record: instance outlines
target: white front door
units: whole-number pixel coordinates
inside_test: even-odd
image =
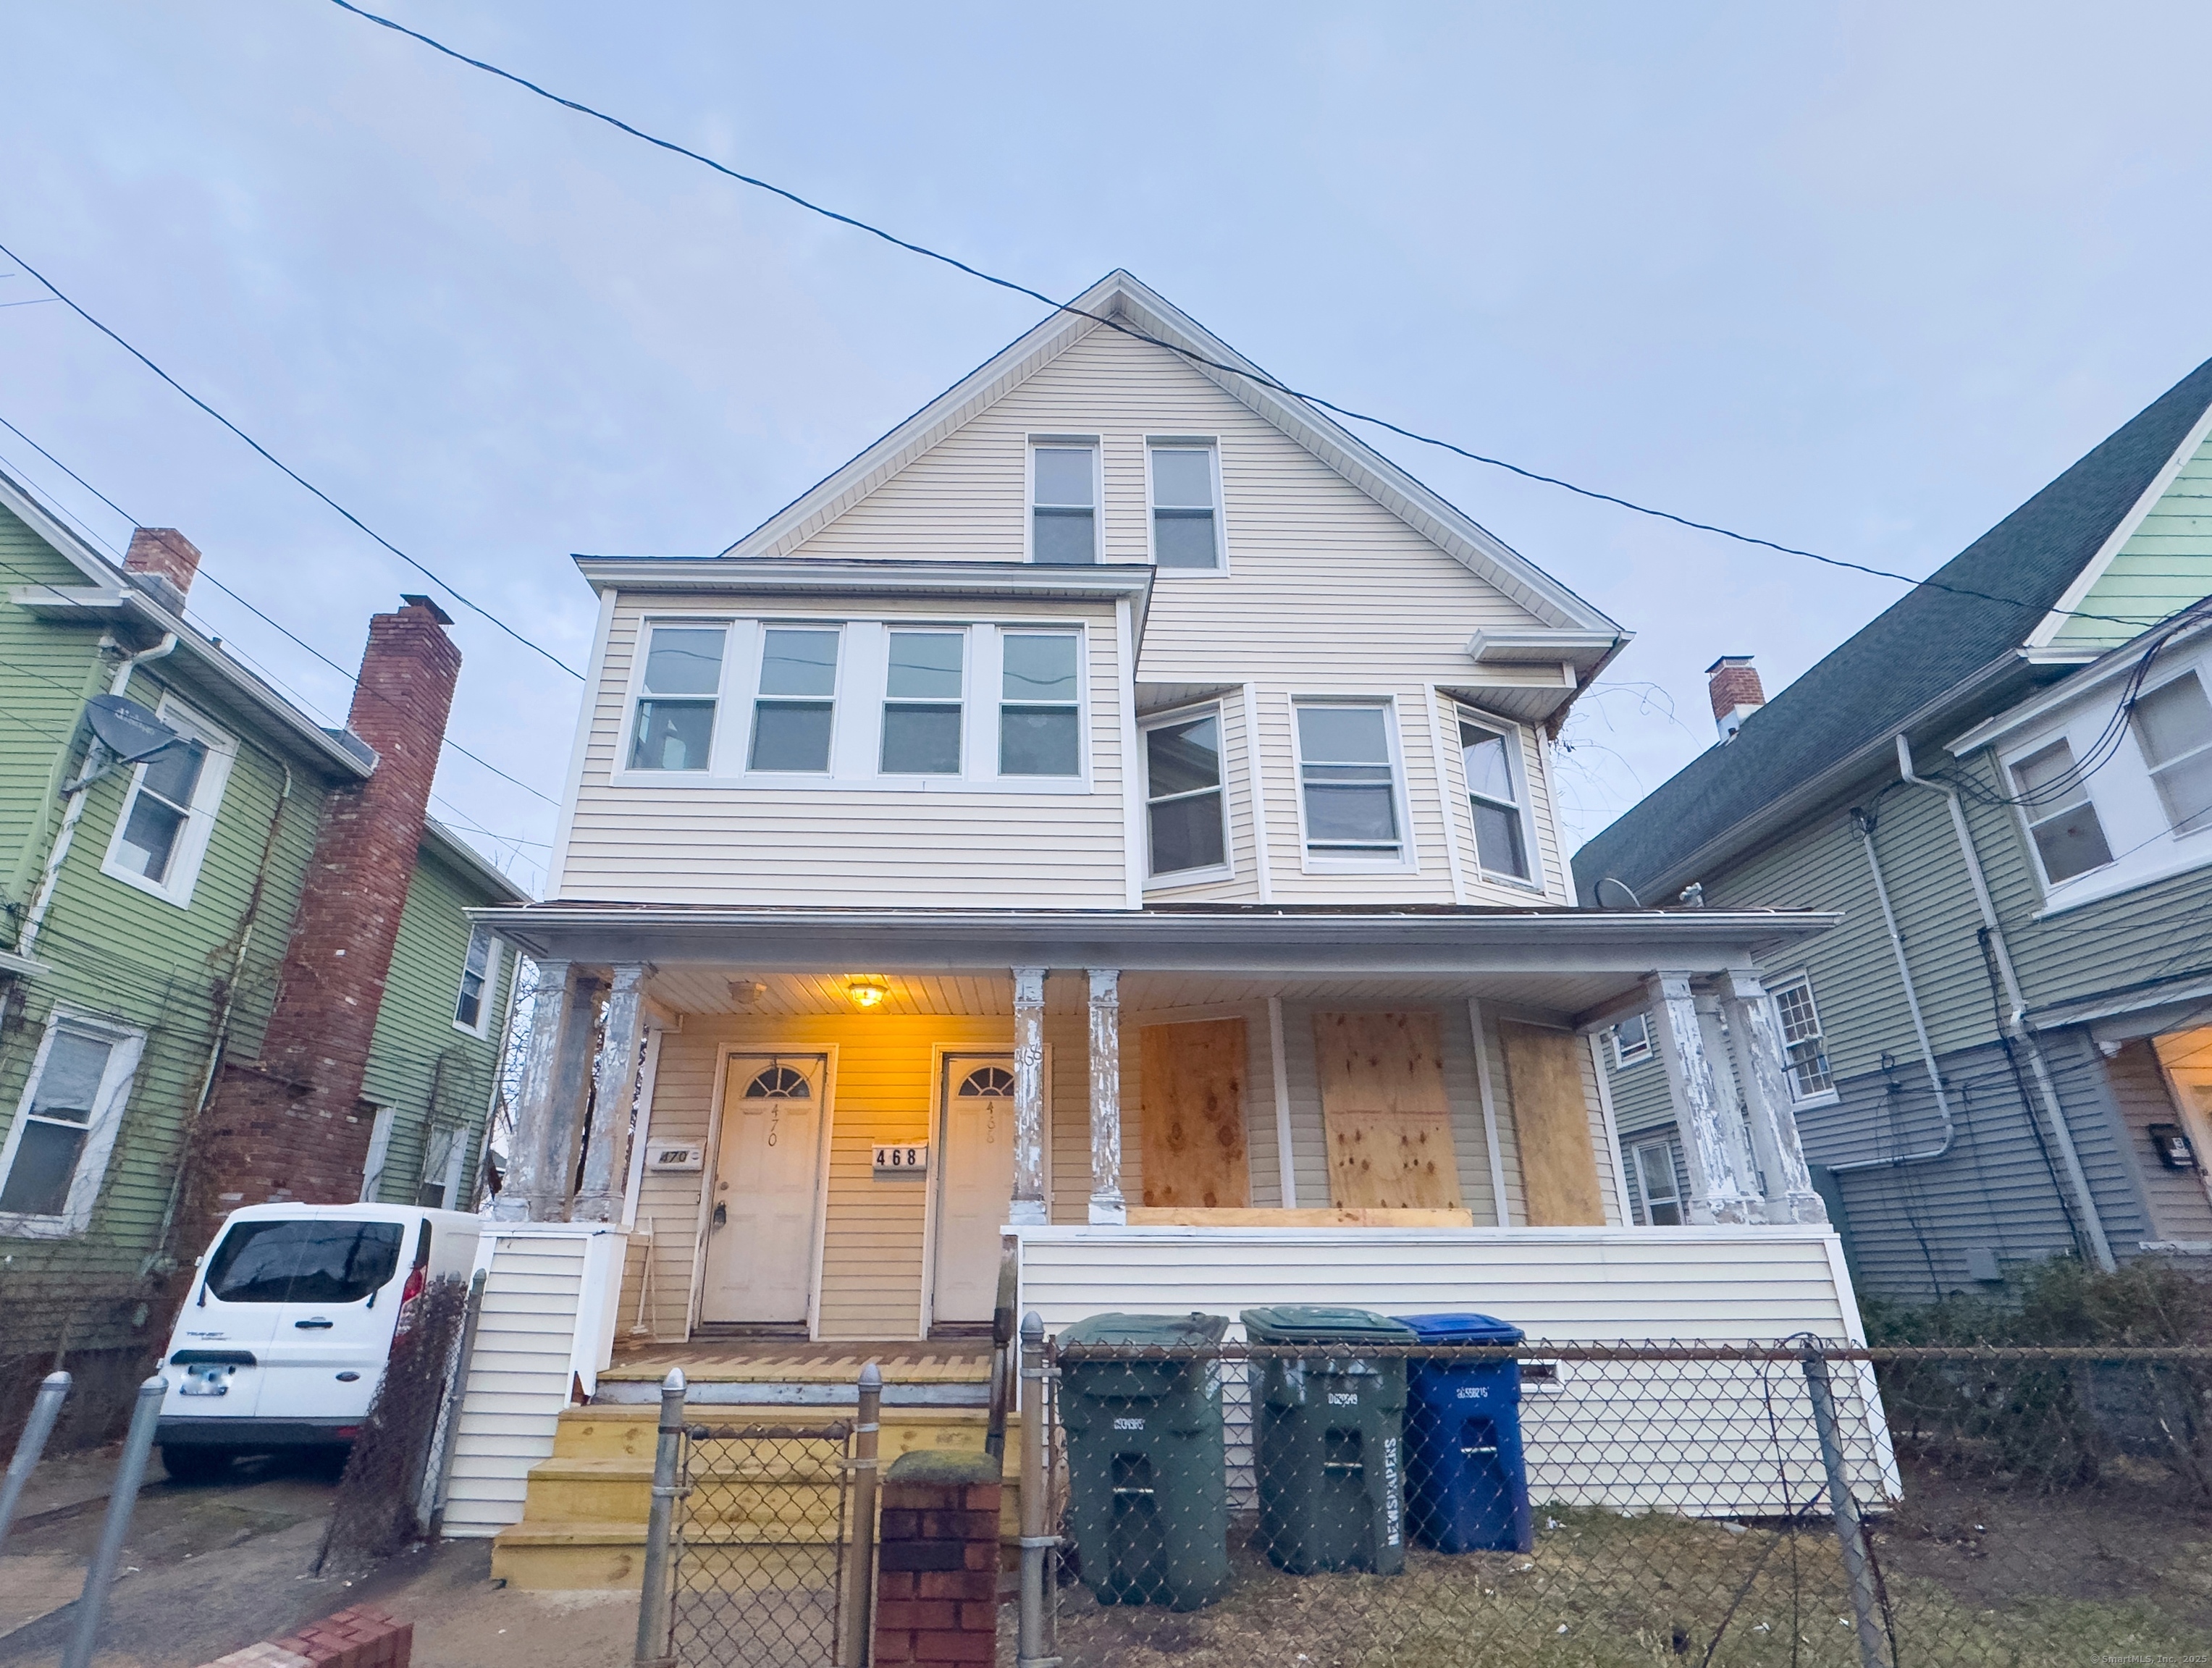
[[[825,1057],[818,1054],[732,1054],[726,1072],[718,1158],[709,1205],[708,1236],[700,1319],[703,1323],[788,1325],[807,1322],[817,1220],[821,1139],[827,1115]]]
[[[946,1055],[940,1092],[933,1317],[933,1324],[988,1323],[995,1301],[1002,1229],[1007,1217],[1013,1180],[1014,1104],[1012,1055]]]

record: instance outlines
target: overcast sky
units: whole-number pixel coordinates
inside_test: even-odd
[[[1930,571],[2209,353],[2212,10],[2200,5],[1123,6],[1110,8],[392,3],[395,16],[564,93],[915,240],[1062,296],[1123,264],[1280,378],[1465,446],[1696,517],[1914,575]],[[568,554],[715,551],[1036,321],[1036,305],[842,228],[505,86],[316,0],[16,3],[1,8],[0,240],[383,535],[574,665],[583,664],[593,610]],[[1563,788],[1584,838],[1711,742],[1701,668],[1720,653],[1753,653],[1773,692],[1897,595],[1898,587],[1668,527],[1401,442],[1391,455],[1639,635],[1573,725]],[[423,584],[57,304],[0,306],[0,411],[142,522],[183,528],[216,575],[350,668],[371,613]],[[557,797],[574,722],[575,682],[457,608],[465,656],[453,736]],[[448,752],[434,810],[501,835],[511,872],[539,881],[554,810]],[[346,684],[206,585],[193,598],[204,622],[336,721]],[[112,544],[128,525],[2,431],[0,459]],[[43,293],[21,274],[0,277],[1,305]]]

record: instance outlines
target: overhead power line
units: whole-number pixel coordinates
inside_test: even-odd
[[[1478,452],[1291,386],[1249,367],[1219,361],[1152,335],[1115,318],[1094,312],[817,203],[775,183],[741,172],[684,145],[647,131],[603,110],[558,94],[513,71],[459,51],[418,30],[345,0],[331,3],[357,17],[415,40],[455,61],[523,88],[532,94],[830,220],[1000,288],[1035,300],[1056,311],[1082,318],[1178,355],[1189,362],[1237,377],[1322,410],[1526,479],[1645,516],[1750,545],[1907,585],[2034,610],[2140,628],[2157,623],[2155,619],[2058,609],[1926,578],[1922,579],[1798,548],[1646,505]]]
[[[70,310],[138,361],[192,404],[222,426],[272,465],[370,539],[452,596],[456,601],[580,682],[583,673],[458,590],[455,586],[362,521],[359,518],[288,465],[221,412],[178,381],[152,359],[92,314],[7,246],[0,243],[0,254],[6,254]]]

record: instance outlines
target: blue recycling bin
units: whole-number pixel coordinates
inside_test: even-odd
[[[1518,1361],[1415,1356],[1408,1362],[1407,1447],[1409,1528],[1413,1539],[1448,1554],[1481,1550],[1529,1551],[1533,1546],[1533,1527],[1519,1417]],[[1441,1313],[1400,1317],[1424,1343],[1512,1346],[1524,1340],[1521,1329],[1492,1317],[1474,1313]]]

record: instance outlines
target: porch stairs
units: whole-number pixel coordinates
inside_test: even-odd
[[[716,1351],[712,1344],[638,1352],[602,1374],[593,1403],[564,1410],[557,1423],[553,1454],[530,1469],[521,1520],[499,1532],[493,1543],[492,1575],[517,1589],[557,1591],[635,1588],[641,1578],[659,1413],[658,1384],[671,1366],[682,1367],[690,1388],[690,1419],[715,1425],[826,1423],[855,1416],[854,1383],[862,1365],[875,1359],[885,1380],[879,1452],[884,1467],[902,1453],[920,1450],[981,1453],[988,1423],[988,1342],[961,1354],[927,1351],[910,1343],[784,1350]],[[836,1485],[779,1475],[779,1468],[729,1465],[724,1475],[746,1483],[735,1508],[693,1525],[691,1533],[732,1548],[760,1546],[763,1580],[788,1565],[793,1542],[830,1542],[839,1520]],[[1006,1432],[1006,1501],[1000,1527],[1003,1544],[1018,1535],[1018,1427]],[[741,1554],[718,1558],[718,1566],[741,1574],[751,1562]]]

